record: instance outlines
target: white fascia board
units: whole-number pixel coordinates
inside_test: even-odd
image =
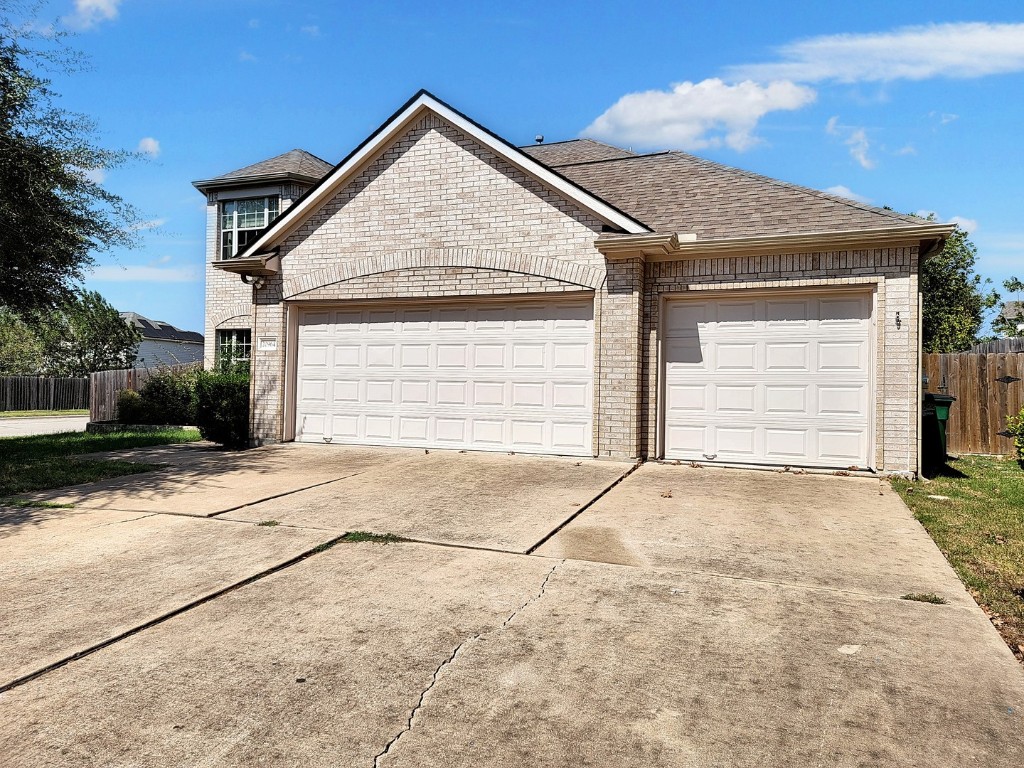
[[[525,154],[509,146],[457,112],[425,93],[419,96],[330,174],[309,196],[290,207],[281,218],[239,256],[254,254],[275,245],[301,221],[328,200],[365,162],[389,143],[406,127],[425,112],[432,112],[542,184],[556,191],[608,224],[631,234],[650,233],[649,228],[548,169]]]

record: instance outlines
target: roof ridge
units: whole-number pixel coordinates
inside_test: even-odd
[[[555,168],[602,163],[628,161],[656,156],[672,154],[671,150],[639,154],[635,153],[628,157],[610,158],[562,163],[549,166]]]
[[[309,151],[302,148],[296,147],[289,151],[297,151],[302,153],[310,157],[324,163],[329,166],[333,167],[334,164],[327,160]]]
[[[841,203],[855,209],[885,216],[910,224],[914,223],[913,217],[898,212],[892,209],[888,209],[863,203],[800,185],[708,159],[679,150],[667,150],[666,154],[675,155],[702,165],[711,166],[738,174],[753,179],[809,195],[832,202]]]

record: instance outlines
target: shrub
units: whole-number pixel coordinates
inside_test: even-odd
[[[148,423],[145,403],[139,393],[133,390],[123,390],[118,393],[117,400],[117,419],[120,423],[127,424],[139,424]]]
[[[196,384],[199,373],[198,367],[184,370],[162,370],[154,374],[144,382],[139,391],[144,405],[148,424],[191,425],[196,423]]]
[[[1018,460],[1024,462],[1024,407],[1016,416],[1008,416],[1007,425],[1007,429],[1013,441]]]
[[[201,372],[196,378],[196,423],[203,438],[220,444],[231,449],[245,448],[248,444],[249,408],[249,376],[242,373]]]

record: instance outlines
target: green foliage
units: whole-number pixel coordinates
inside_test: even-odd
[[[117,420],[123,424],[148,424],[145,405],[141,396],[137,391],[126,389],[118,393],[116,406]]]
[[[213,371],[200,374],[196,384],[196,423],[203,438],[220,444],[231,449],[247,448],[249,433],[249,378],[247,373],[232,372],[224,373]]]
[[[1008,417],[1007,422],[1007,430],[1012,438],[1018,460],[1024,461],[1024,408],[1017,415]]]
[[[21,4],[0,4],[0,249],[4,262],[4,280],[0,282],[0,304],[20,313],[52,308],[70,299],[86,268],[95,263],[91,252],[135,244],[138,216],[132,207],[100,186],[97,180],[104,170],[121,165],[137,154],[104,149],[96,143],[95,126],[87,117],[59,108],[45,73],[57,71],[71,73],[81,69],[81,56],[68,47],[66,32],[40,32],[30,20],[11,17],[21,11]]]
[[[967,349],[979,341],[978,334],[984,322],[985,313],[996,305],[999,296],[988,288],[989,283],[974,272],[977,250],[964,231],[957,227],[947,241],[942,251],[921,264],[920,285],[923,299],[922,322],[922,345],[925,352],[953,352]]]
[[[43,372],[56,376],[83,376],[95,371],[130,368],[134,362],[136,350],[141,339],[140,332],[121,318],[117,310],[97,292],[79,291],[55,310],[36,315],[31,323],[43,347]]]
[[[43,366],[43,347],[33,330],[11,311],[0,306],[0,376],[32,375],[40,372]]]
[[[144,382],[139,392],[144,403],[149,424],[192,425],[196,423],[196,385],[202,370],[197,367],[184,370],[174,370],[168,369],[157,372]]]
[[[992,327],[997,336],[1010,338],[1024,335],[1024,331],[1017,326],[1024,325],[1024,305],[1018,303],[1016,312],[1009,312],[1009,302],[1004,302],[1000,307],[1000,312],[992,323]],[[1024,282],[1015,277],[1011,277],[1003,283],[1004,288],[1011,294],[1018,295],[1024,293]]]

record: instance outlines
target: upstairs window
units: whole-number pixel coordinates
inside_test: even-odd
[[[235,256],[249,244],[257,239],[259,232],[267,226],[279,213],[279,198],[275,196],[228,201],[221,204],[221,259],[228,259]]]

